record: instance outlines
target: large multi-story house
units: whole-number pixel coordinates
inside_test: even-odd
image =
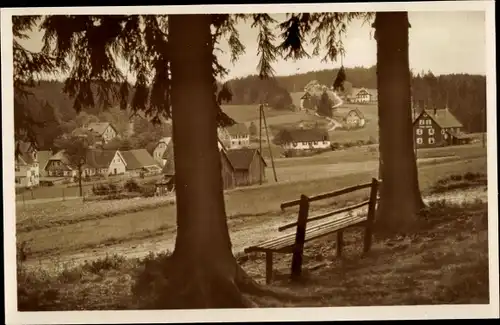
[[[37,157],[37,150],[32,144],[28,142],[19,141],[16,143],[17,149],[17,154],[15,160],[15,187],[29,188],[34,187],[39,185],[39,176],[40,178],[39,167]]]
[[[358,88],[352,88],[351,94],[347,94],[347,100],[352,103],[372,103],[377,102],[378,98],[378,93],[376,89]]]
[[[417,148],[427,148],[461,143],[463,136],[463,126],[449,110],[446,108],[444,109],[422,110],[416,117],[414,120],[413,125],[415,140],[415,144]]]

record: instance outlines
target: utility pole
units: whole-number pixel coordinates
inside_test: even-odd
[[[262,156],[262,112],[263,114],[262,105],[262,101],[261,104],[259,106],[259,151]],[[262,173],[259,173],[260,177],[260,184],[261,186],[263,182],[262,177]]]
[[[263,107],[264,107],[262,104],[261,109],[261,113],[264,123],[265,130],[266,132],[266,136],[268,144],[268,147],[270,155],[273,171],[275,182],[278,182],[275,166],[270,141],[268,131],[267,124]]]

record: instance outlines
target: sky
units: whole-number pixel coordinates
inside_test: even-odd
[[[457,73],[465,73],[486,75],[486,40],[485,13],[481,11],[449,11],[443,12],[433,11],[431,12],[409,12],[409,18],[411,26],[409,34],[409,52],[410,68],[415,72],[431,70],[435,75]],[[348,25],[343,41],[346,52],[343,62],[345,67],[353,67],[360,66],[369,67],[376,64],[376,42],[373,38],[374,29],[368,24],[358,20]],[[258,58],[256,45],[258,30],[250,27],[250,23],[240,23],[236,26],[240,34],[240,39],[246,47],[246,51],[234,66],[230,61],[229,47],[226,42],[222,42],[220,46],[224,53],[218,55],[222,64],[231,70],[226,79],[241,77],[257,73]],[[339,67],[341,62],[322,62],[323,54],[321,56],[302,59],[297,61],[280,59],[272,65],[277,75],[286,75]],[[30,39],[22,42],[27,49],[36,51],[41,48],[42,33],[36,30],[30,34]],[[279,22],[285,19],[285,14],[273,14]],[[307,53],[312,53],[312,44],[305,44]],[[275,35],[280,35],[277,29]]]

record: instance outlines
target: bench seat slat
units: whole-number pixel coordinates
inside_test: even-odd
[[[367,217],[365,216],[352,216],[350,217],[344,217],[320,224],[307,229],[305,242],[321,237],[350,226],[366,221]],[[289,234],[270,240],[262,242],[257,245],[246,248],[244,252],[254,252],[259,251],[263,252],[268,251],[290,251],[295,242],[295,233],[289,233]]]

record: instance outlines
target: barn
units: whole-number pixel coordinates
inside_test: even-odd
[[[219,140],[219,149],[221,157],[222,169],[223,189],[230,189],[235,187],[235,171],[226,153],[224,146],[223,146]],[[168,183],[168,187],[171,188],[175,185],[175,166],[174,159],[173,142],[171,141],[167,147],[164,156],[166,163],[163,168],[162,172],[164,175],[165,184]]]
[[[463,134],[463,126],[449,110],[447,108],[443,109],[423,110],[414,120],[413,125],[415,140],[415,144],[417,148],[429,148],[448,145],[462,144]]]
[[[227,151],[226,153],[230,163],[234,170],[234,178],[236,186],[246,186],[262,182],[266,181],[265,169],[267,165],[264,160],[258,149],[244,148],[232,149]]]

